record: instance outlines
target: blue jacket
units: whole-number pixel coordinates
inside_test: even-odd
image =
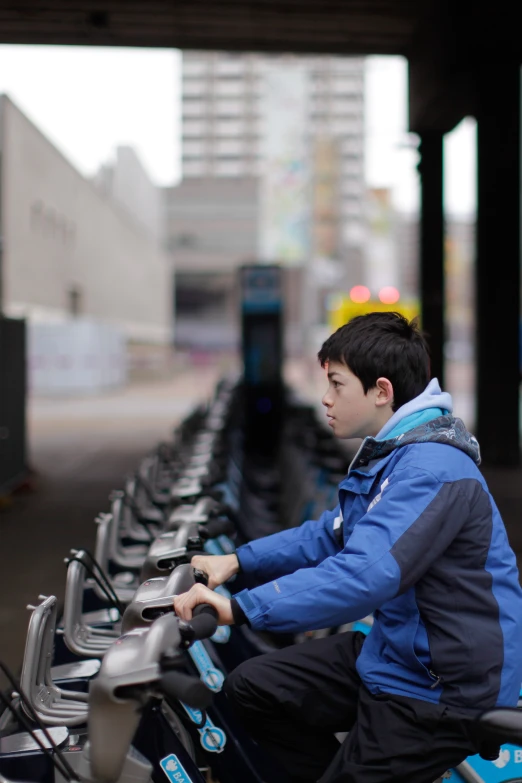
[[[480,459],[478,444],[459,418],[442,415],[387,440],[366,437],[339,488],[339,503],[334,510],[325,512],[320,519],[240,547],[237,553],[242,569],[266,583],[234,596],[254,629],[282,632],[295,632],[341,625],[374,613],[374,624],[358,658],[357,669],[365,685],[374,694],[387,692],[467,709],[485,710],[496,705],[516,705],[522,679],[522,597],[515,557],[509,545],[502,519],[477,465]]]

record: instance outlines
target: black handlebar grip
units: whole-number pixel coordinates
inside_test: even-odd
[[[191,707],[198,709],[206,709],[212,703],[212,693],[200,679],[186,674],[175,671],[170,671],[162,675],[159,681],[159,685],[162,692],[166,696],[174,700],[179,700]]]
[[[194,568],[193,573],[194,582],[202,584],[206,587],[208,584],[208,574],[200,569]]]
[[[223,512],[232,522],[236,528],[240,528],[240,520],[238,512],[228,504],[223,505]]]
[[[235,525],[229,518],[221,517],[216,519],[207,521],[207,523],[199,525],[198,529],[200,537],[204,540],[215,538],[221,535],[232,535],[235,531]]]
[[[215,632],[217,628],[217,612],[215,608],[208,604],[200,604],[195,607],[190,625],[193,631],[195,640],[205,639],[211,637]]]

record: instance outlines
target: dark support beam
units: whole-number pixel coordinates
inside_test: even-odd
[[[477,143],[478,165],[477,256],[476,266],[477,434],[485,463],[497,465],[517,465],[520,461],[519,432],[519,356],[520,278],[520,67],[520,63],[495,63],[488,59],[477,71]]]
[[[444,383],[444,218],[443,193],[443,133],[438,131],[428,131],[421,134],[419,149],[421,157],[418,168],[421,176],[420,260],[420,291],[422,327],[428,338],[431,356],[431,375],[438,378],[442,387]]]

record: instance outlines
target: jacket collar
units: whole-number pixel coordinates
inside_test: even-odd
[[[382,459],[390,455],[397,449],[414,443],[435,442],[450,445],[463,451],[478,465],[480,461],[480,450],[478,442],[474,436],[469,433],[461,419],[448,415],[439,417],[388,440],[378,440],[373,437],[365,438],[349,466],[348,475],[353,471],[368,468],[363,471],[366,475],[373,474],[382,468]],[[369,463],[374,460],[378,462],[368,470]]]

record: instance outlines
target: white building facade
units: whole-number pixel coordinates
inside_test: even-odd
[[[173,274],[171,258],[162,250],[152,232],[137,221],[127,209],[104,193],[76,170],[7,96],[0,96],[1,203],[0,208],[2,251],[0,268],[1,296],[0,307],[7,316],[28,318],[32,322],[65,322],[72,317],[83,317],[108,324],[121,331],[126,340],[146,344],[166,345],[172,341]]]
[[[133,218],[136,224],[143,227],[158,245],[162,240],[162,203],[161,190],[150,179],[136,152],[132,147],[121,145],[116,148],[113,160],[101,167],[94,180],[98,187],[111,199],[126,210]]]
[[[265,93],[266,72],[276,66],[283,70],[287,64],[299,63],[308,73],[308,117],[305,130],[311,149],[316,138],[335,139],[338,155],[339,205],[341,221],[349,242],[360,233],[354,224],[358,225],[363,216],[364,180],[364,59],[334,56],[305,56],[249,54],[218,52],[191,51],[183,53],[182,76],[182,174],[184,179],[192,177],[238,177],[262,175],[263,147],[267,132],[263,108]]]
[[[288,288],[292,293],[287,303],[290,330],[303,334],[308,322],[322,317],[333,274],[336,287],[360,283],[364,240],[364,60],[334,56],[301,56],[189,51],[182,53],[182,183],[165,192],[165,241],[176,263],[178,324],[182,334],[232,334],[237,327],[232,280],[238,266],[246,262],[276,262],[287,267]],[[207,297],[209,304],[200,303],[197,331],[187,313],[196,291],[208,289],[211,274],[213,283]],[[320,271],[327,267],[333,271],[328,279]]]

